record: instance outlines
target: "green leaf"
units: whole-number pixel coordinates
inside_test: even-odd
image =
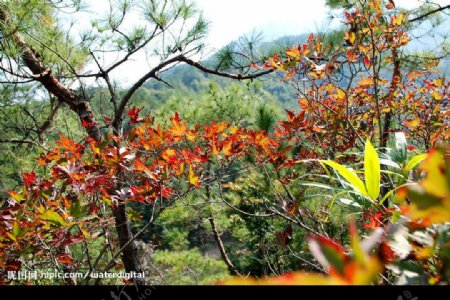
[[[299,185],[306,186],[314,187],[322,189],[335,190],[336,190],[336,188],[329,185],[319,183],[311,182],[298,182]]]
[[[10,191],[9,193],[11,197],[19,203],[23,200],[24,196],[23,198],[23,195],[19,194],[18,193],[14,191]]]
[[[49,221],[57,225],[68,226],[70,226],[70,224],[65,221],[57,212],[53,211],[43,211],[39,216],[41,219]]]
[[[369,195],[373,200],[377,199],[380,193],[380,183],[381,179],[380,172],[380,163],[378,155],[376,151],[371,142],[368,139],[365,144],[364,169],[365,167],[365,179],[367,191]]]
[[[19,224],[16,220],[13,224],[13,234],[15,237],[19,236],[20,230]]]
[[[82,201],[79,199],[75,201],[74,201],[73,205],[69,208],[70,213],[73,217],[77,218],[85,214],[88,210],[88,205],[82,205]]]
[[[389,166],[394,168],[401,169],[400,165],[397,163],[389,159],[380,159],[380,164],[382,165]]]
[[[331,201],[330,202],[329,206],[328,207],[328,211],[331,211],[332,207],[333,207],[336,200],[340,195],[347,193],[347,191],[342,191],[342,192],[335,194]],[[327,215],[325,219],[325,221],[328,221],[329,219],[329,215]]]
[[[322,246],[322,250],[325,257],[327,259],[331,266],[335,268],[338,272],[342,274],[344,273],[345,261],[343,255],[342,255],[334,249],[325,245],[326,246]]]
[[[333,161],[325,160],[320,160],[320,162],[329,166],[336,170],[352,187],[355,191],[357,191],[364,196],[368,196],[365,185],[355,172],[349,169],[348,169],[344,166],[337,163]]]
[[[17,239],[14,235],[9,232],[6,233],[9,238],[14,241],[17,241]]]
[[[339,201],[346,205],[349,205],[354,206],[360,208],[362,207],[359,203],[353,200],[344,198],[339,198]]]
[[[379,205],[382,205],[386,199],[392,195],[394,191],[395,191],[397,190],[393,189],[391,190],[383,196],[384,197],[380,200]]]
[[[421,162],[427,157],[427,154],[419,154],[421,155],[414,156],[407,164],[405,168],[406,171],[410,171],[411,170]]]

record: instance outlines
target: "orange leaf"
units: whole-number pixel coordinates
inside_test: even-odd
[[[63,135],[60,135],[60,141],[56,142],[56,144],[60,146],[67,151],[74,153],[76,153],[78,152],[83,148],[82,145],[76,143],[72,140]]]
[[[195,173],[191,165],[189,168],[189,180],[190,184],[191,184],[197,188],[200,188],[199,179],[199,178]]]
[[[419,126],[420,124],[420,120],[417,118],[414,119],[406,123],[405,126],[413,128]]]
[[[373,78],[370,78],[362,77],[360,81],[357,83],[362,87],[368,87],[374,84],[374,82]]]
[[[176,155],[176,151],[175,150],[171,148],[166,148],[168,149],[165,149],[161,156],[165,161],[169,161],[172,157]]]
[[[387,9],[391,9],[395,8],[395,4],[394,4],[393,0],[389,0],[389,2],[386,6]]]
[[[223,145],[222,150],[224,153],[226,157],[228,157],[232,155],[233,154],[232,151],[233,140],[232,139],[228,139]]]
[[[59,255],[57,258],[60,263],[68,265],[73,264],[74,261],[73,260],[69,255],[63,254],[65,255]]]
[[[182,136],[185,134],[186,130],[186,122],[182,123],[181,124],[180,119],[178,113],[177,114],[176,112],[174,117],[170,119],[173,125],[169,130],[174,136]]]
[[[347,51],[347,56],[348,62],[354,62],[356,61],[357,53],[358,52],[354,52],[350,50]]]

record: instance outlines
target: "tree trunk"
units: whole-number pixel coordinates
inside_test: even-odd
[[[127,242],[131,240],[133,236],[127,219],[126,212],[126,207],[124,203],[120,203],[117,207],[113,209],[113,214],[115,219],[116,229],[118,235],[120,248],[123,248]],[[142,271],[139,259],[137,256],[137,250],[134,242],[132,242],[124,248],[122,252],[121,258],[125,268],[126,272],[132,272],[141,273]],[[145,283],[144,279],[138,278],[133,278],[135,285],[144,285]]]
[[[400,60],[398,57],[398,53],[396,49],[392,49],[392,55],[394,67],[392,79],[391,81],[390,92],[387,96],[388,105],[392,108],[391,103],[394,99],[394,94],[401,80]],[[384,120],[383,129],[380,136],[380,147],[383,148],[379,150],[386,154],[386,148],[391,128],[391,124],[393,115],[392,111],[390,111],[385,114]],[[387,194],[389,190],[393,188],[389,183],[381,188],[381,195],[382,197]],[[383,173],[382,177],[386,183],[389,181],[389,176]],[[383,204],[385,208],[389,207],[389,202],[387,198]],[[386,166],[382,166],[383,171],[388,168]]]

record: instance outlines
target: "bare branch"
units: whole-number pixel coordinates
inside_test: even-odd
[[[435,13],[443,11],[450,8],[450,5],[445,5],[447,6],[440,7],[436,9],[430,11],[422,15],[416,17],[407,21],[410,23],[412,23],[423,19],[430,15],[435,14]]]
[[[229,258],[225,250],[223,243],[217,230],[217,229],[213,216],[211,215],[208,219],[210,223],[214,238],[215,239],[218,246],[223,260],[227,266],[231,274],[241,276],[241,275]]]
[[[172,58],[161,63],[146,74],[137,81],[127,92],[123,97],[115,113],[115,116],[113,122],[113,126],[117,131],[119,128],[121,123],[125,108],[131,98],[134,94],[145,82],[151,78],[155,78],[158,72],[170,65],[177,62],[181,60],[181,55]]]
[[[137,81],[128,91],[123,97],[115,114],[113,125],[116,130],[120,127],[122,117],[126,106],[133,95],[145,82],[151,78],[156,78],[154,79],[160,80],[157,75],[160,71],[172,64],[179,62],[184,62],[206,73],[237,80],[255,79],[271,73],[275,71],[273,69],[269,69],[258,73],[245,75],[241,74],[236,74],[223,72],[208,68],[197,62],[196,62],[182,54],[176,56],[161,63],[146,74]]]
[[[203,72],[219,76],[233,79],[238,80],[255,79],[262,76],[269,74],[275,71],[274,69],[268,69],[264,71],[257,73],[244,75],[242,74],[236,74],[218,71],[218,70],[208,68],[199,63],[192,60],[182,55],[181,56],[180,61],[184,62],[190,65],[195,67]]]
[[[44,147],[44,146],[37,142],[32,140],[14,139],[13,137],[12,139],[6,138],[0,138],[0,143],[7,143],[24,144],[28,144],[35,145],[42,148],[43,149],[47,151],[48,151],[48,149]]]

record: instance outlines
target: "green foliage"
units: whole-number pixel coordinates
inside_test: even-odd
[[[326,0],[326,4],[332,8],[344,8],[348,9],[352,7],[354,1],[350,0]]]
[[[381,178],[380,167],[380,163],[378,155],[376,151],[371,142],[368,139],[365,144],[364,164],[365,178],[365,182],[367,191],[369,195],[373,201],[377,201],[377,199],[380,193],[380,182]]]
[[[223,280],[229,277],[227,268],[223,261],[216,259],[203,256],[197,249],[186,251],[171,251],[165,250],[159,251],[155,251],[154,258],[155,268],[160,270],[163,275],[161,277],[159,283],[168,285],[179,284],[195,285],[202,284],[211,284],[220,280]]]
[[[51,1],[44,1],[26,0],[24,1],[3,1],[0,7],[0,11],[3,16],[4,21],[0,23],[0,31],[6,36],[16,31],[23,33],[23,37],[28,44],[37,52],[44,63],[60,74],[74,70],[79,70],[85,65],[89,51],[83,46],[77,45],[73,38],[63,30],[63,22],[56,17],[56,6],[52,5]],[[16,59],[21,53],[23,49],[17,49],[12,43],[8,43],[4,38],[1,43],[2,53]],[[76,1],[66,3],[69,10],[71,5],[76,10],[78,9]]]
[[[279,109],[274,101],[270,99],[268,93],[261,89],[260,85],[257,83],[248,82],[244,85],[234,83],[225,88],[221,88],[217,83],[211,81],[208,87],[208,91],[204,93],[192,93],[184,94],[178,93],[174,95],[162,106],[156,112],[157,122],[167,122],[169,116],[173,114],[173,111],[178,111],[181,117],[189,121],[190,124],[206,124],[212,121],[218,122],[220,116],[222,120],[233,123],[240,126],[248,126],[251,128],[271,129],[273,126],[277,117]]]
[[[179,206],[172,208],[168,208],[160,217],[157,222],[158,227],[162,228],[161,237],[163,244],[161,245],[175,251],[179,251],[188,250],[190,245],[188,238],[189,233],[195,226],[195,224],[198,219],[198,212],[196,212],[194,208],[187,206]]]
[[[73,113],[60,114],[57,112],[53,121],[45,135],[39,136],[39,128],[45,125],[46,121],[51,110],[52,103],[45,101],[33,101],[32,96],[33,90],[23,89],[13,92],[0,88],[0,92],[6,96],[0,100],[0,129],[2,132],[2,139],[20,141],[22,140],[35,141],[37,144],[11,143],[0,143],[0,165],[2,169],[2,175],[0,179],[0,195],[7,191],[15,188],[20,184],[22,173],[31,171],[36,168],[35,163],[36,158],[45,151],[46,148],[52,146],[61,134],[78,139],[82,138],[83,134],[82,128],[77,124],[77,120]],[[17,94],[27,95],[26,102],[18,103],[14,99]]]

